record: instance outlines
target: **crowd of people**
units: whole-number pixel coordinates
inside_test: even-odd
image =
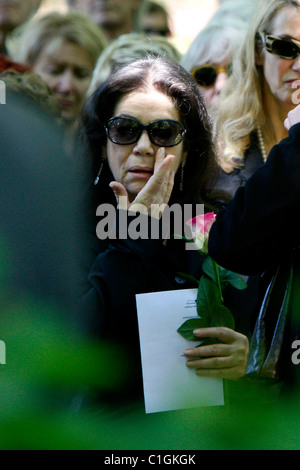
[[[0,0],[0,80],[4,82],[15,109],[18,96],[25,108],[32,107],[34,112],[23,117],[34,125],[29,138],[21,127],[17,145],[10,147],[9,136],[14,143],[11,115],[0,108],[3,124],[8,118],[4,152],[14,153],[4,166],[10,176],[9,164],[24,169],[28,152],[32,158],[25,173],[30,172],[32,162],[40,158],[55,184],[49,194],[42,191],[39,209],[32,194],[35,186],[23,190],[22,211],[32,214],[24,223],[30,235],[29,223],[46,218],[49,200],[55,200],[59,223],[55,221],[55,208],[52,204],[51,253],[46,251],[33,226],[33,249],[37,248],[36,267],[22,280],[16,275],[15,282],[30,288],[30,279],[43,278],[38,288],[46,292],[64,289],[74,311],[76,327],[90,337],[116,344],[127,364],[124,382],[113,391],[97,393],[97,400],[118,407],[125,402],[142,399],[143,391],[136,300],[136,294],[194,288],[193,279],[200,279],[206,257],[194,250],[186,250],[185,240],[166,236],[161,223],[162,207],[190,205],[194,210],[201,204],[206,212],[214,211],[217,215],[209,236],[209,254],[223,267],[245,276],[247,288],[241,292],[229,287],[223,300],[235,317],[235,329],[220,325],[195,332],[200,338],[215,338],[214,344],[203,344],[184,352],[187,367],[200,376],[222,378],[231,381],[261,380],[297,392],[299,372],[296,364],[292,363],[293,343],[300,337],[300,321],[298,296],[299,232],[295,215],[299,195],[298,156],[300,113],[296,97],[300,78],[300,0],[223,0],[213,18],[182,54],[171,40],[173,29],[169,14],[162,4],[146,0],[106,1],[67,0],[67,13],[37,14],[41,0]],[[266,286],[276,271],[286,265],[294,270],[284,297],[285,314],[283,319],[279,303],[264,319],[264,352],[253,341],[261,331],[261,314],[275,302]],[[277,336],[276,359],[269,377],[263,377],[263,366],[255,378],[250,372],[255,351],[264,363]],[[113,207],[116,215],[112,232],[103,238],[96,229],[99,217],[98,207]],[[142,220],[146,226],[157,225],[159,237],[144,239],[133,236],[129,226]],[[23,270],[24,257],[18,253],[23,240],[13,236],[14,217],[7,229],[4,216],[0,223],[0,235],[9,233]],[[59,130],[56,144],[50,141],[57,135],[52,131],[43,145],[40,133],[45,131],[44,117],[38,127],[37,108]],[[68,210],[75,204],[80,223],[66,216],[67,227],[64,232],[62,197]],[[59,266],[78,272],[69,279],[58,287]],[[64,162],[56,178],[53,174],[51,151]],[[69,240],[72,222],[82,237],[82,245]],[[57,248],[52,231],[57,225],[63,242]],[[52,260],[56,269],[47,271],[44,263]],[[272,333],[272,328],[280,320],[282,328]],[[7,190],[2,203],[4,207],[11,192]],[[39,145],[31,145],[36,133]],[[62,183],[61,178],[66,178],[66,194]],[[186,273],[190,279],[182,278],[178,273]],[[39,275],[37,260],[42,257]],[[41,237],[46,231],[40,226]],[[76,193],[70,195],[70,185]]]

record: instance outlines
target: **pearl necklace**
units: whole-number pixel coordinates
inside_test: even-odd
[[[262,133],[262,131],[260,127],[258,125],[257,130],[257,134],[259,146],[259,148],[261,152],[262,158],[264,163],[266,163],[267,159],[267,155],[263,138]]]

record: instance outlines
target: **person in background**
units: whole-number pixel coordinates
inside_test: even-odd
[[[167,57],[175,62],[179,62],[181,55],[174,45],[173,45],[165,38],[161,36],[154,36],[150,38],[142,33],[129,33],[119,37],[110,43],[101,54],[94,69],[92,80],[88,91],[88,95],[92,94],[108,77],[122,66],[127,64],[139,58],[145,57],[148,54]]]
[[[271,148],[288,135],[284,125],[284,121],[289,111],[295,107],[293,96],[296,91],[297,82],[300,78],[300,2],[296,0],[264,0],[258,5],[243,42],[234,58],[232,73],[221,93],[216,114],[214,118],[214,133],[218,147],[219,161],[222,169],[217,187],[229,193],[231,198],[238,188],[244,184],[254,172],[266,162]]]
[[[219,17],[224,16],[224,17],[230,15],[239,18],[248,24],[254,12],[261,0],[219,0],[220,5],[217,11],[217,14]]]
[[[0,0],[0,54],[7,54],[6,46],[5,42],[7,37],[14,29],[23,24],[33,15],[36,13],[40,6],[42,0]]]
[[[60,107],[61,116],[71,134],[76,127],[78,118],[91,80],[94,67],[99,56],[106,46],[107,42],[104,35],[98,27],[85,16],[75,12],[64,14],[53,12],[41,17],[35,18],[26,25],[21,34],[17,39],[17,44],[13,43],[15,49],[12,53],[14,59],[22,62],[31,66],[33,72],[39,75],[49,86]]]
[[[50,89],[46,82],[33,72],[28,70],[8,69],[0,74],[0,80],[4,82],[6,86],[6,88],[20,94],[21,96],[25,96],[34,102],[39,104],[42,108],[52,114],[58,123],[61,122],[59,106]]]
[[[187,71],[191,72],[203,95],[205,102],[210,114],[213,115],[218,102],[220,93],[223,88],[230,73],[233,55],[244,38],[247,32],[248,22],[240,18],[235,5],[231,8],[231,2],[229,2],[226,14],[220,7],[204,29],[199,32],[182,58],[180,63]],[[255,9],[256,1],[252,0],[247,0],[243,5],[243,12],[247,11],[248,21]]]
[[[104,31],[109,41],[113,40],[120,36],[120,35],[141,30],[138,23],[139,13],[145,0],[67,0],[67,4],[71,10],[75,10],[86,15]]]
[[[172,32],[171,23],[170,17],[166,7],[161,4],[154,1],[150,1],[146,0],[140,13],[139,22],[141,31],[145,33],[148,36],[157,36],[157,35],[169,38],[172,36]]]

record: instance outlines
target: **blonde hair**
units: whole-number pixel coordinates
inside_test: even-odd
[[[236,49],[243,39],[246,33],[247,27],[246,23],[239,18],[226,16],[228,17],[213,18],[204,29],[200,31],[183,56],[180,63],[189,73],[194,67],[209,63],[214,64],[219,64],[232,57]]]
[[[51,90],[47,84],[38,75],[31,71],[21,72],[12,69],[8,69],[0,74],[0,79],[5,82],[7,88],[28,97],[31,100],[38,104],[47,111],[51,113],[59,120],[60,114],[60,109],[56,100],[53,95]]]
[[[259,126],[263,125],[266,119],[263,103],[262,89],[263,83],[263,72],[262,67],[256,65],[256,55],[261,51],[261,44],[257,34],[260,30],[271,33],[274,19],[280,10],[289,6],[300,7],[299,0],[262,0],[254,15],[245,38],[233,59],[233,67],[232,74],[228,79],[221,93],[214,119],[214,134],[220,148],[220,163],[225,171],[231,171],[235,168],[241,168],[244,163],[244,154],[250,144],[250,134]]]
[[[179,62],[181,56],[178,50],[165,38],[161,36],[152,36],[151,38],[142,33],[129,33],[120,36],[115,40],[110,43],[100,56],[94,69],[92,80],[87,94],[90,95],[113,73],[122,66],[131,62],[137,59],[142,58],[150,54],[153,56],[164,56],[176,62]]]
[[[107,40],[101,29],[85,16],[76,12],[70,12],[63,14],[57,12],[53,12],[40,17],[36,17],[27,23],[24,27],[17,31],[8,44],[8,49],[10,54],[16,61],[28,64],[33,66],[38,57],[50,40],[54,40],[68,41],[75,44],[85,50],[89,55],[95,64],[100,54],[107,45]]]

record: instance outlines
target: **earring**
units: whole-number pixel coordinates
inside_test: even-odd
[[[98,172],[97,176],[94,182],[94,185],[97,185],[98,184],[99,180],[102,170],[104,163],[104,159],[102,159],[99,171]]]
[[[183,187],[184,171],[185,161],[183,161],[181,165],[181,172],[180,187],[180,191],[183,192]]]

